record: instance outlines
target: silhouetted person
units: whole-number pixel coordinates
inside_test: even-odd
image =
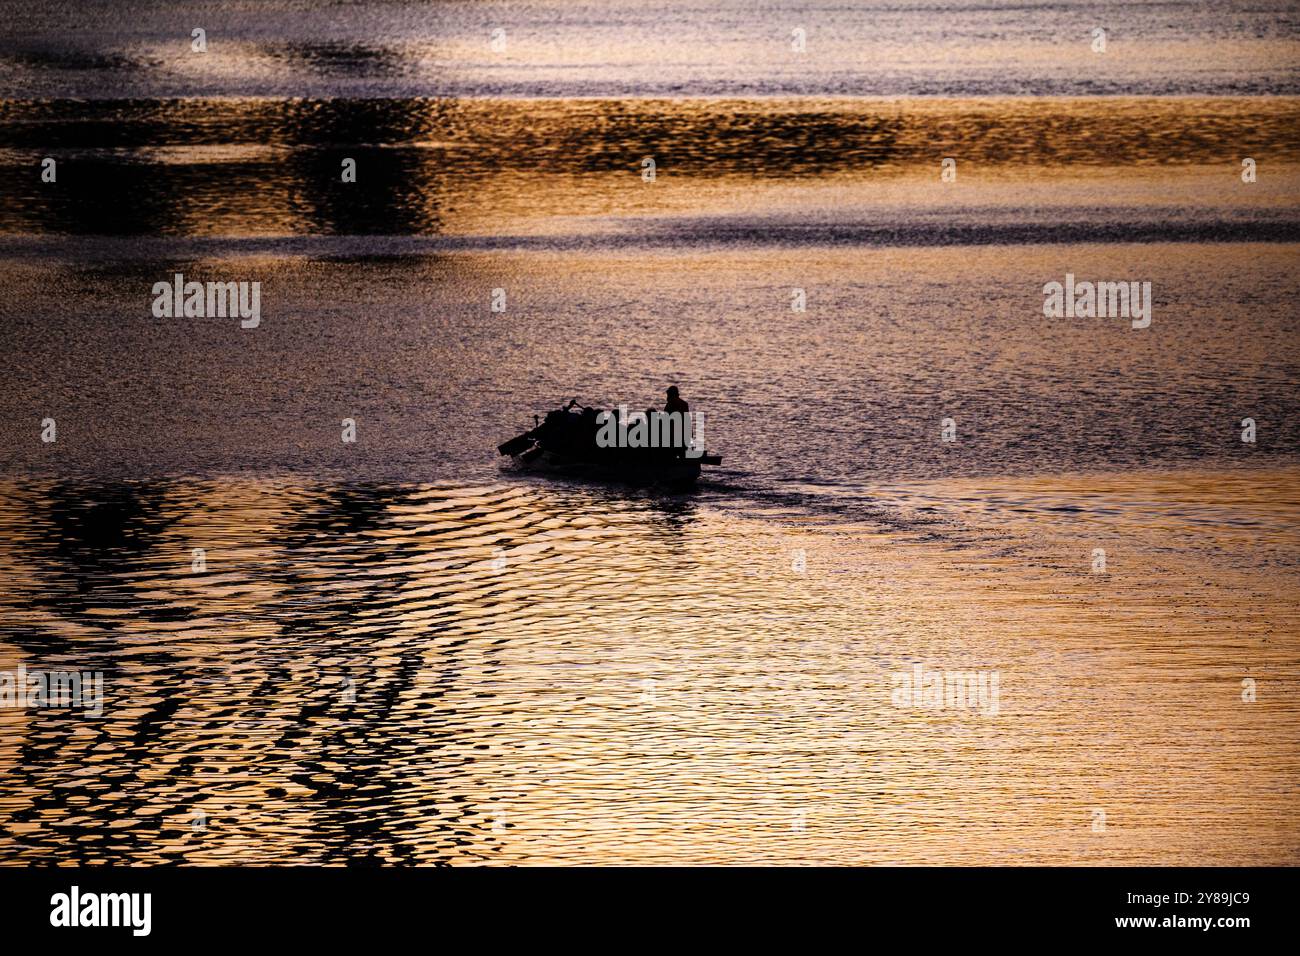
[[[686,413],[690,410],[687,402],[680,398],[677,386],[671,386],[666,390],[667,400],[664,410],[666,412],[675,412]]]

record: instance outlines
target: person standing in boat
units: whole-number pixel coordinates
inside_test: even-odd
[[[676,386],[669,386],[666,392],[667,400],[664,410],[666,412],[679,412],[684,414],[689,411],[689,406],[687,402],[680,398],[679,391]]]
[[[689,406],[680,396],[677,386],[669,386],[666,392],[667,399],[664,409],[665,413],[678,414],[680,418],[680,424],[675,428],[669,424],[669,433],[674,436],[672,444],[668,446],[670,455],[681,456],[689,442],[690,427]]]

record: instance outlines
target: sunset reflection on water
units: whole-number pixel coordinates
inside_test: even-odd
[[[1028,538],[1023,527],[967,523],[939,543],[925,530],[842,525],[812,533],[796,522],[737,517],[686,501],[633,499],[527,486],[329,488],[293,482],[174,482],[109,486],[70,497],[56,486],[8,485],[3,492],[4,665],[104,671],[109,701],[98,721],[64,710],[4,711],[4,857],[92,862],[571,862],[1104,863],[1293,861],[1296,732],[1294,566],[1217,568],[1169,550],[1179,533],[1143,509],[1119,509],[1102,536],[1061,513],[1044,484],[1013,492],[1055,536]],[[894,676],[916,665],[997,671],[1002,686],[999,713],[900,709],[890,700]],[[1293,549],[1300,511],[1241,478],[1238,518],[1262,508],[1258,542]],[[1109,574],[1090,573],[1088,542],[1111,548]],[[1242,678],[1259,679],[1258,701],[1242,702]],[[1209,475],[1204,496],[1187,494],[1189,506],[1214,507]],[[1140,497],[1156,486],[1134,478],[1123,493]],[[191,548],[202,542],[207,569],[193,572]],[[1105,809],[1105,833],[1093,832],[1093,809]]]

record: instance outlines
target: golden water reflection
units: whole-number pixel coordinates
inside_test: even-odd
[[[892,526],[737,516],[691,499],[640,498],[537,485],[345,487],[272,480],[175,481],[98,486],[8,482],[0,493],[0,667],[103,670],[110,700],[99,720],[65,710],[0,710],[0,861],[231,863],[1295,863],[1298,702],[1294,543],[1300,506],[1274,492],[1279,473],[1212,477],[1163,474],[973,486],[916,485],[908,500],[941,516]],[[919,663],[930,669],[997,671],[999,713],[901,708],[891,700],[892,677]],[[1231,530],[1250,514],[1262,518],[1255,552]],[[1109,573],[1091,571],[1096,541],[1110,550]],[[1001,493],[1001,522],[977,506]],[[1245,677],[1257,679],[1257,701],[1242,702]],[[1173,526],[1186,510],[1214,519]]]
[[[0,99],[0,186],[10,199],[0,210],[0,233],[161,236],[416,235],[422,236],[590,234],[629,228],[627,217],[719,213],[792,217],[808,225],[864,209],[877,214],[893,205],[934,216],[993,207],[1032,218],[1035,207],[1136,208],[1149,220],[1198,213],[1208,216],[1294,210],[1300,102],[1297,97],[1017,97],[909,99],[820,97],[665,99],[477,99],[407,97],[392,99],[214,99],[32,102]],[[47,153],[78,164],[86,173],[51,192],[27,173]],[[1244,155],[1255,159],[1262,174],[1246,190],[1238,177]],[[940,181],[940,158],[957,161],[957,182]],[[355,182],[341,181],[341,160],[352,158],[359,172]],[[653,185],[641,178],[646,156],[657,163]]]

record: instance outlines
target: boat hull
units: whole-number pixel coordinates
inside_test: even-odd
[[[682,458],[676,458],[658,462],[635,463],[619,462],[598,462],[578,460],[546,451],[533,455],[527,454],[512,456],[515,467],[522,472],[583,480],[643,486],[688,487],[695,484],[701,472],[699,461]]]

